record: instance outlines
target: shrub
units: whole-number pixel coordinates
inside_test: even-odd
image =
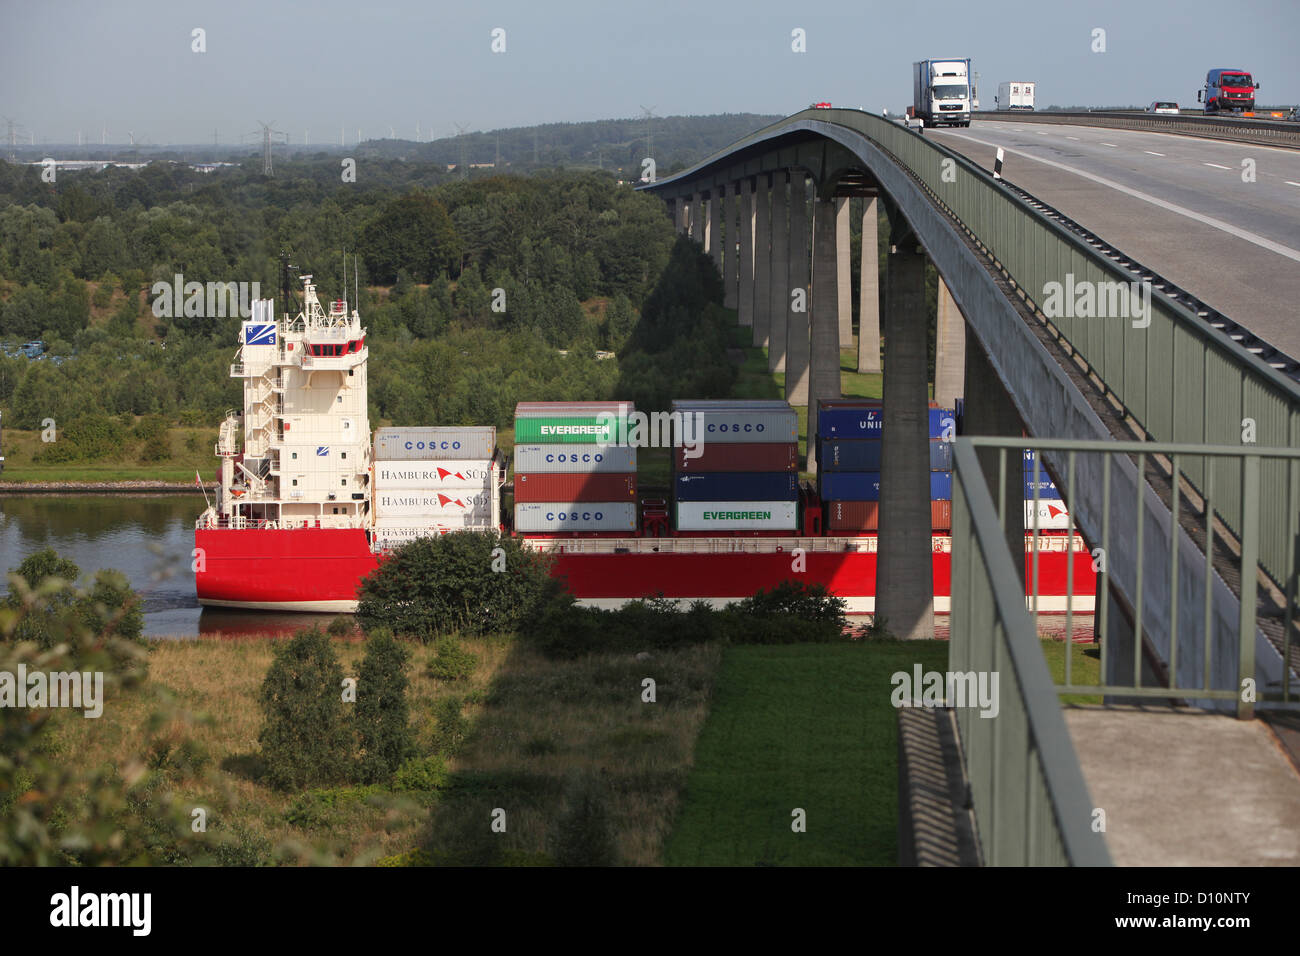
[[[358,769],[360,779],[369,782],[386,780],[400,767],[413,748],[412,735],[408,724],[409,712],[406,697],[407,684],[406,667],[411,655],[387,630],[377,629],[366,642],[364,657],[360,667],[354,723],[360,749]]]
[[[162,415],[150,415],[142,418],[135,427],[134,431],[136,438],[142,441],[141,460],[148,462],[162,461],[171,458],[171,452],[169,438],[169,421]]]
[[[91,637],[115,638],[137,642],[141,641],[143,622],[140,599],[122,573],[112,569],[103,569],[97,572],[89,589],[77,588],[76,583],[81,571],[74,562],[62,558],[51,548],[29,555],[12,574],[8,593],[0,605],[17,613],[13,636],[16,641],[32,641],[46,650],[75,632]]]
[[[465,649],[457,638],[449,634],[438,639],[435,646],[435,652],[428,662],[428,674],[436,679],[448,681],[466,680],[471,677],[478,663],[478,657]]]
[[[574,774],[567,783],[563,811],[552,837],[551,855],[556,864],[563,866],[613,866],[619,862],[614,832],[611,824],[606,789],[600,778],[590,773]]]
[[[407,760],[397,771],[394,776],[393,788],[398,791],[419,792],[432,792],[440,790],[446,786],[450,776],[445,759],[437,754]]]
[[[753,597],[735,603],[721,612],[726,621],[726,635],[733,643],[764,644],[780,644],[810,642],[828,642],[846,639],[847,619],[845,615],[846,601],[830,594],[823,585],[786,581],[770,590],[760,590]]]
[[[463,715],[463,700],[457,696],[449,696],[438,699],[433,706],[435,725],[433,736],[433,746],[436,753],[447,758],[453,757],[462,747],[470,729],[470,721]]]
[[[339,615],[332,619],[327,627],[327,633],[332,636],[337,637],[342,637],[350,634],[354,630],[355,624],[354,620],[348,615]]]
[[[345,776],[346,763],[351,755],[351,740],[344,718],[341,688],[344,674],[327,637],[317,628],[300,630],[293,638],[276,646],[273,661],[262,684],[260,702],[266,720],[259,737],[266,766],[266,779],[271,786],[285,790],[336,782]]]
[[[541,553],[526,550],[521,541],[489,532],[464,531],[413,541],[395,550],[361,585],[357,617],[364,630],[386,626],[396,634],[414,637],[426,642],[446,633],[479,634],[514,631],[535,615],[560,591],[560,585],[549,577],[547,559]]]

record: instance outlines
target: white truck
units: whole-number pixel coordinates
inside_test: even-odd
[[[914,93],[913,103],[908,112],[909,118],[919,119],[923,126],[970,126],[972,110],[971,60],[967,58],[955,59],[926,59],[913,64]]]
[[[995,101],[997,111],[1025,110],[1032,111],[1035,107],[1034,101],[1035,83],[1031,81],[1010,81],[1000,83]]]

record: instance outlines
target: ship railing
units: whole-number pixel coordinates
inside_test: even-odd
[[[230,377],[240,378],[245,376],[245,365],[241,362],[233,363],[230,367]]]
[[[358,519],[343,516],[325,515],[326,516],[298,517],[275,519],[257,519],[235,516],[200,517],[195,524],[196,530],[279,530],[336,529],[358,528],[362,527]],[[249,500],[247,495],[241,501]]]

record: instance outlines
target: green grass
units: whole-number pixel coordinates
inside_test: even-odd
[[[1101,683],[1100,660],[1100,650],[1091,645],[1073,645],[1061,640],[1048,638],[1042,640],[1043,652],[1054,683],[1062,686],[1065,682],[1065,663],[1068,649],[1071,668],[1071,682],[1077,686],[1095,686]],[[1101,696],[1079,695],[1063,695],[1061,699],[1062,704],[1100,705],[1103,701]]]
[[[897,858],[897,715],[890,701],[892,674],[920,662],[925,670],[947,670],[948,643],[873,641],[846,645],[734,646],[726,649],[709,717],[700,736],[679,815],[666,845],[664,859],[668,865],[895,865]],[[794,808],[806,811],[807,832],[791,831]]]
[[[193,428],[177,426],[169,429],[168,442],[171,456],[161,461],[141,462],[138,456],[139,442],[133,439],[127,442],[124,452],[115,458],[88,462],[44,463],[33,460],[43,446],[41,432],[4,428],[4,467],[0,480],[19,483],[42,482],[95,482],[124,481],[193,482],[196,470],[200,471],[205,481],[210,481],[219,464],[213,452],[218,430],[214,427]]]

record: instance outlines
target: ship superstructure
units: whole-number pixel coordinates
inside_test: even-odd
[[[243,322],[240,347],[229,374],[245,383],[243,415],[231,410],[221,425],[216,450],[222,466],[216,503],[202,516],[201,528],[366,528],[370,509],[370,432],[367,408],[367,343],[359,314],[340,299],[323,308],[309,274],[303,280],[303,309],[296,317],[276,316],[273,300],[255,300],[250,320]]]

